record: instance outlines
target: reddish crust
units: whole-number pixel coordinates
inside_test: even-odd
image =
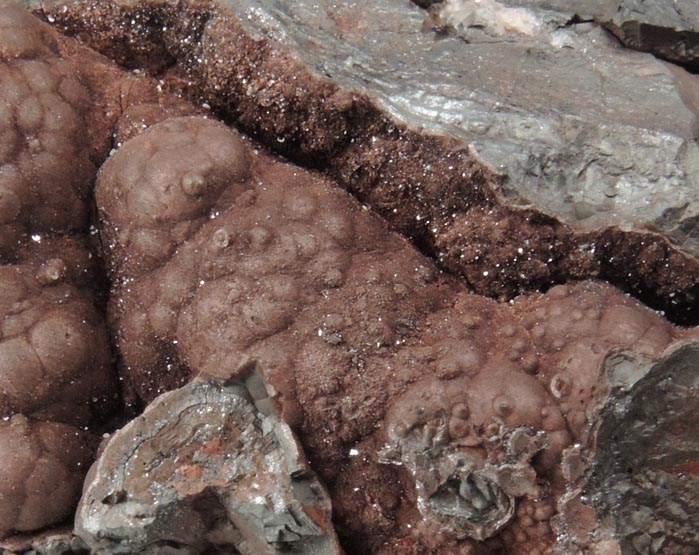
[[[532,295],[506,306],[474,295],[435,270],[433,266],[379,220],[325,180],[255,151],[229,130],[217,139],[237,146],[246,165],[227,195],[195,198],[192,206],[211,215],[186,229],[173,255],[134,272],[123,264],[138,246],[111,253],[116,280],[126,280],[111,300],[111,317],[119,334],[125,380],[135,396],[145,402],[197,374],[227,380],[255,363],[271,382],[321,476],[329,483],[339,525],[346,529],[358,551],[382,554],[382,544],[399,545],[405,553],[492,553],[504,547],[508,553],[527,555],[546,554],[556,539],[551,520],[564,483],[560,465],[561,453],[574,441],[585,442],[590,431],[589,409],[605,387],[601,362],[613,350],[630,349],[654,359],[681,333],[655,314],[609,286],[592,282],[555,287],[547,295]],[[378,460],[386,445],[398,447],[406,436],[426,437],[441,449],[461,450],[479,465],[499,464],[513,456],[506,438],[515,428],[545,432],[546,443],[520,460],[523,481],[502,487],[515,504],[513,517],[487,540],[476,544],[420,510],[413,490],[422,470],[409,470],[408,458],[399,472]],[[129,195],[106,197],[143,144],[189,144],[221,125],[206,119],[186,118],[158,124],[124,145],[101,171],[97,195],[102,200],[102,229],[106,236],[123,229],[173,229],[169,215],[143,222],[123,216],[139,212]],[[152,157],[149,171],[156,175],[167,158]],[[138,183],[158,190],[158,181],[138,178]],[[182,176],[173,173],[168,183],[181,183]],[[436,492],[438,482],[422,489]],[[198,171],[196,160],[186,172]]]
[[[442,274],[403,239],[389,231],[385,223],[326,180],[267,155],[217,121],[188,117],[199,110],[155,92],[151,80],[125,76],[104,60],[54,33],[18,8],[0,8],[0,248],[0,369],[0,412],[10,420],[0,423],[0,450],[11,462],[0,470],[0,493],[9,501],[0,508],[0,534],[46,527],[69,514],[92,443],[90,436],[73,428],[101,422],[111,409],[107,335],[86,285],[92,280],[90,253],[71,233],[86,230],[90,180],[113,131],[117,151],[102,168],[96,185],[101,235],[114,286],[109,310],[129,399],[141,404],[197,375],[227,379],[256,363],[276,390],[284,416],[299,433],[315,467],[328,484],[333,497],[336,523],[355,552],[447,555],[546,554],[554,541],[552,519],[564,485],[559,456],[573,441],[585,442],[590,432],[588,410],[604,386],[601,364],[608,352],[629,348],[653,360],[685,333],[609,286],[588,281],[502,304],[471,294],[466,286]],[[480,543],[464,537],[420,510],[415,472],[379,461],[387,445],[410,455],[399,439],[417,435],[438,449],[464,450],[477,464],[497,464],[512,455],[505,441],[515,428],[545,432],[547,444],[520,460],[527,492],[515,494],[510,519]],[[509,266],[536,286],[558,279],[542,262],[559,249],[568,252],[559,227],[528,213],[459,207],[464,210],[436,240],[448,266],[463,256]],[[397,144],[384,138],[375,152],[345,151],[345,167],[377,174],[357,182],[379,186],[354,192],[387,209],[396,202],[394,192],[381,188],[381,172],[411,172],[386,164]],[[331,126],[303,147],[306,156],[339,149],[346,136],[344,113],[362,107],[328,86],[320,96],[338,109]],[[484,273],[481,265],[460,269],[474,288],[490,293],[512,286]],[[568,258],[567,277],[595,274],[590,257]],[[413,202],[395,221],[406,228],[426,206]],[[50,487],[46,475],[64,477],[49,506],[37,501]],[[299,123],[285,118],[266,131],[287,133]],[[474,181],[489,180],[462,155]],[[259,112],[249,104],[240,115],[241,122]],[[472,201],[488,206],[496,201],[484,194]]]
[[[28,532],[43,528],[65,518],[67,509],[74,506],[79,496],[85,472],[93,457],[95,443],[90,434],[68,425],[51,422],[33,422],[21,415],[16,415],[10,419],[0,422],[0,458],[3,462],[0,478],[0,538],[12,531]]]
[[[111,355],[106,327],[95,305],[96,264],[83,239],[74,233],[87,230],[90,190],[95,171],[85,114],[92,104],[88,90],[77,76],[75,66],[60,55],[56,33],[20,7],[0,4],[0,418],[0,538],[14,531],[31,532],[60,522],[70,515],[80,494],[82,479],[94,452],[95,431],[117,406],[117,385],[111,370]]]

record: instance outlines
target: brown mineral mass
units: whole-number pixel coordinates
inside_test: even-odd
[[[94,432],[116,406],[116,384],[111,373],[109,341],[104,324],[95,306],[95,264],[85,242],[73,233],[87,229],[89,191],[95,171],[83,116],[90,97],[71,64],[60,55],[55,32],[17,6],[0,5],[0,234],[0,416],[0,538],[14,531],[29,532],[52,525],[70,516],[79,495],[82,479],[96,447]]]
[[[545,295],[523,297],[506,306],[480,297],[443,275],[380,220],[326,180],[265,155],[218,122],[200,118],[178,118],[155,125],[122,146],[101,169],[97,187],[104,236],[114,238],[108,249],[116,286],[110,309],[123,359],[122,374],[133,397],[145,402],[193,377],[231,381],[256,367],[275,394],[283,416],[296,429],[313,465],[330,489],[337,525],[354,553],[405,553],[494,553],[500,550],[519,555],[575,547],[555,534],[564,525],[556,513],[573,486],[561,459],[574,445],[593,448],[599,411],[612,390],[604,365],[611,352],[629,351],[648,360],[659,360],[666,348],[687,334],[604,283],[588,282],[555,288]],[[131,239],[145,235],[159,238],[160,249]],[[221,189],[221,176],[226,176],[228,187]]]
[[[0,7],[0,415],[3,419],[0,443],[0,539],[13,532],[32,532],[63,521],[72,514],[101,430],[118,406],[119,390],[112,372],[110,342],[101,312],[105,299],[103,272],[88,237],[93,185],[97,167],[106,154],[116,118],[122,115],[116,138],[128,136],[138,122],[157,120],[159,107],[154,87],[132,79],[101,57],[65,38],[18,6],[2,3]],[[126,101],[115,93],[127,88],[131,95]],[[164,103],[177,114],[176,98]]]
[[[481,186],[490,177],[470,157],[447,142],[390,124],[335,86],[308,80],[282,86],[305,98],[313,132],[295,136],[300,160],[337,153],[339,162],[327,172],[356,183],[355,192],[402,229],[429,209],[431,227],[450,220],[429,239],[442,255],[440,262],[466,279],[444,274],[375,213],[324,176],[289,164],[166,90],[175,83],[124,71],[76,41],[59,35],[17,7],[1,5],[0,18],[0,162],[0,536],[45,529],[70,518],[97,440],[119,397],[110,369],[110,336],[116,349],[126,417],[144,411],[105,441],[86,481],[74,528],[91,553],[206,553],[352,555],[483,555],[694,554],[699,540],[692,517],[697,501],[697,329],[682,329],[600,280],[573,282],[501,303],[477,293],[509,297],[519,290],[497,264],[538,284],[624,270],[659,286],[692,292],[693,259],[672,250],[664,238],[610,229],[571,239],[571,231],[538,211],[506,209],[483,185],[464,200],[459,177],[440,182],[449,167]],[[84,15],[102,49],[124,64],[162,73],[193,51],[170,40],[182,34],[213,49],[233,21],[189,4],[160,13],[145,6],[129,29],[109,26],[131,8],[102,3]],[[257,52],[241,30],[238,55],[254,60],[241,66],[256,94],[237,113],[245,125],[286,141],[304,111],[282,112],[274,77],[289,60],[261,44]],[[107,293],[90,237],[91,187],[97,166],[95,200],[96,232],[111,286]],[[59,547],[15,542],[23,552],[64,552],[82,543],[62,538]],[[392,187],[419,171],[431,176],[420,191]],[[353,143],[344,133],[363,125],[364,138]],[[217,65],[199,87],[216,87]],[[440,171],[433,176],[424,163],[428,153]],[[595,239],[595,258],[583,248],[585,239]],[[256,104],[266,90],[271,96],[264,111]],[[156,13],[188,15],[179,22]],[[108,328],[99,312],[106,300]],[[324,109],[335,114],[323,128]]]
[[[33,233],[80,230],[87,224],[87,200],[90,182],[95,170],[85,141],[84,108],[89,102],[89,93],[76,77],[74,68],[60,56],[53,30],[38,21],[20,7],[3,6],[0,10],[0,124],[0,224],[0,255],[7,257],[30,228]]]

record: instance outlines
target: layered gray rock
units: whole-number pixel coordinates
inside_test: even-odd
[[[366,92],[390,114],[413,127],[458,137],[471,145],[480,157],[504,176],[501,192],[513,203],[531,205],[586,230],[614,224],[626,228],[659,227],[692,253],[698,253],[699,170],[697,77],[648,55],[623,48],[609,32],[593,21],[573,20],[573,15],[609,11],[609,4],[592,0],[586,3],[552,2],[453,1],[434,8],[427,25],[425,11],[410,3],[385,0],[369,3],[359,11],[327,1],[228,0],[249,32],[268,38],[292,52],[315,71],[346,88]]]
[[[556,14],[553,18],[567,17],[570,23],[575,17],[578,21],[595,20],[608,28],[628,47],[652,53],[664,59],[695,69],[699,69],[699,5],[693,0],[656,1],[642,0],[500,0],[496,3],[507,10],[522,8],[543,14],[549,11]],[[444,5],[476,5],[472,0],[445,0]],[[416,1],[415,3],[425,8],[442,2],[438,0],[434,2]]]
[[[339,555],[339,548],[330,521],[330,502],[327,493],[312,473],[290,428],[276,415],[264,385],[256,374],[251,374],[246,381],[228,385],[194,382],[159,397],[149,405],[143,414],[112,435],[87,478],[83,496],[77,511],[75,530],[94,554],[156,554],[239,553],[243,555],[270,555],[284,552],[311,555]]]

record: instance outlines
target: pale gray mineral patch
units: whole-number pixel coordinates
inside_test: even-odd
[[[327,493],[311,471],[291,430],[274,412],[264,386],[253,373],[245,383],[222,385],[198,381],[160,396],[149,405],[143,414],[112,435],[88,476],[76,517],[76,532],[95,554],[160,554],[239,553],[243,555],[271,555],[279,553],[293,553],[307,555],[336,555],[340,552],[330,520],[330,502]]]

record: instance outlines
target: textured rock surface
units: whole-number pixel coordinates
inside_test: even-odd
[[[349,7],[338,9],[331,3],[233,0],[229,3],[249,30],[280,42],[321,75],[328,75],[345,88],[369,92],[388,112],[416,127],[463,137],[486,163],[509,177],[502,191],[507,195],[524,198],[546,212],[587,228],[617,223],[629,227],[650,224],[670,230],[696,217],[699,149],[696,145],[698,102],[682,89],[696,86],[696,77],[672,70],[657,60],[618,47],[605,31],[593,24],[566,25],[569,14],[550,11],[531,11],[532,28],[526,33],[502,24],[463,26],[459,37],[440,40],[432,33],[421,32],[425,14],[403,2],[374,2],[357,14]],[[459,3],[472,7],[489,22],[488,2],[464,2]]]
[[[330,521],[331,511],[329,497],[310,469],[290,428],[277,416],[261,379],[253,373],[244,381],[223,386],[195,381],[178,390],[163,395],[148,406],[145,412],[111,437],[88,477],[76,518],[76,532],[95,554],[236,553],[251,555],[294,553],[309,555],[338,555],[340,551]]]
[[[542,23],[556,21],[570,23],[585,21],[596,21],[611,30],[627,47],[652,53],[661,58],[681,65],[693,71],[699,68],[699,5],[692,0],[674,0],[670,2],[657,2],[645,0],[485,0],[479,8],[473,0],[428,0],[414,2],[425,9],[436,4],[451,5],[448,11],[460,11],[462,22],[468,26],[480,25],[485,30],[496,28],[529,34],[538,30]]]
[[[15,415],[0,422],[0,459],[3,463],[0,485],[0,520],[3,536],[12,531],[33,531],[61,521],[70,514],[80,490],[84,473],[93,455],[94,442],[89,434],[68,425],[51,422],[32,422],[22,415]]]
[[[38,534],[27,536],[22,536],[18,535],[2,542],[3,555],[89,555],[89,551],[83,541],[72,533],[72,527],[70,528],[55,528]]]
[[[623,42],[630,47],[654,53],[660,57],[685,66],[695,71],[699,69],[699,4],[691,0],[682,0],[670,2],[652,2],[641,0],[619,0],[611,4],[617,8],[610,18],[607,10],[604,20]]]
[[[74,74],[74,67],[59,55],[56,39],[50,27],[41,24],[20,8],[0,7],[0,140],[0,256],[6,257],[29,230],[33,233],[75,231],[86,227],[88,186],[95,170],[91,163],[87,146],[83,111],[89,100],[88,92]]]
[[[12,532],[31,533],[70,519],[80,494],[82,480],[95,452],[99,436],[120,406],[119,386],[113,372],[110,340],[103,316],[107,282],[94,248],[96,229],[88,227],[93,200],[92,189],[97,169],[114,141],[124,140],[147,122],[157,121],[161,112],[178,113],[182,103],[173,98],[161,99],[153,82],[132,77],[95,53],[62,36],[18,6],[4,3],[0,3],[0,224],[0,451],[0,539],[7,550],[27,552],[40,547],[32,543],[34,536],[6,539]],[[48,539],[45,553],[56,552],[58,539]]]
[[[691,308],[699,292],[699,261],[689,253],[696,252],[694,208],[696,190],[695,77],[641,53],[621,48],[609,34],[594,23],[567,24],[573,13],[546,11],[536,34],[464,42],[464,37],[443,37],[444,21],[423,29],[426,12],[406,3],[373,3],[356,15],[351,5],[232,1],[239,17],[217,4],[118,3],[93,0],[42,12],[59,26],[128,66],[145,66],[142,53],[149,52],[164,85],[208,103],[215,112],[249,132],[272,149],[323,172],[376,211],[449,270],[464,277],[477,292],[504,299],[573,279],[601,278],[627,290],[680,322],[696,322]],[[504,181],[476,159],[468,142],[487,160],[486,151],[495,153],[490,165],[511,175]],[[536,206],[522,210],[517,195],[527,197]],[[461,33],[488,34],[482,29],[461,25]],[[665,229],[676,245],[648,229]],[[418,132],[420,127],[435,132],[436,136]]]
[[[695,342],[670,350],[657,364],[631,353],[620,353],[608,358],[605,364],[612,388],[611,395],[598,409],[597,453],[580,458],[580,452],[571,451],[566,462],[570,472],[578,474],[577,483],[562,506],[561,525],[570,535],[571,543],[582,553],[604,551],[604,545],[617,544],[623,554],[648,554],[655,553],[688,554],[695,553],[699,547],[699,536],[691,515],[699,510],[695,495],[699,465],[696,434],[697,418],[696,398],[699,387],[699,344]],[[592,509],[581,504],[583,498],[597,510],[597,516],[591,519]]]
[[[45,240],[52,252],[51,256],[34,252],[34,260],[23,260],[22,264],[0,265],[0,428],[0,540],[13,531],[32,531],[59,522],[70,515],[79,496],[83,476],[90,462],[96,442],[92,434],[115,408],[118,395],[110,364],[110,351],[104,322],[94,308],[92,294],[70,280],[89,264],[83,244],[65,239]],[[54,250],[61,249],[59,258]]]
[[[60,54],[55,32],[20,8],[0,3],[0,237],[0,432],[0,540],[14,531],[29,532],[60,522],[70,516],[78,499],[82,480],[96,447],[95,432],[116,407],[118,394],[110,363],[111,356],[106,327],[96,307],[95,283],[99,274],[86,242],[75,232],[87,230],[88,191],[95,173],[84,113],[90,99],[88,91],[75,75],[75,67]]]
[[[127,142],[103,166],[96,185],[105,237],[128,228],[131,204],[173,183],[172,201],[160,208],[172,217],[135,222],[129,233],[174,229],[186,222],[180,245],[170,257],[136,269],[127,259],[143,260],[140,243],[126,243],[127,249],[107,251],[120,263],[112,263],[116,287],[110,311],[123,357],[122,371],[133,402],[145,402],[195,376],[232,380],[255,364],[276,393],[282,416],[294,427],[333,499],[336,523],[348,552],[386,554],[400,544],[403,553],[494,553],[529,554],[534,550],[574,550],[577,540],[568,531],[559,511],[569,508],[577,483],[565,463],[575,451],[594,458],[600,407],[608,400],[611,385],[604,366],[608,356],[624,349],[651,362],[660,359],[667,348],[698,333],[677,328],[609,286],[592,282],[556,287],[547,294],[522,297],[507,305],[473,295],[462,285],[445,276],[376,218],[329,182],[267,156],[216,121],[199,118],[178,118],[159,123]],[[221,140],[231,154],[217,163],[204,159],[177,170],[167,154],[173,145],[194,145],[198,136]],[[131,196],[126,167],[132,162],[138,172],[141,151],[149,157],[148,171],[155,179],[133,178],[140,196]],[[234,170],[233,185],[217,198],[217,175]],[[188,215],[196,207],[210,216],[190,227]],[[201,185],[193,197],[182,186],[195,176]],[[143,145],[156,145],[162,154],[153,154]],[[219,146],[207,145],[206,152],[217,152]]]
[[[289,470],[302,455],[280,460],[281,452],[294,451],[293,430],[333,502],[333,529],[350,555],[509,555],[673,552],[696,543],[696,528],[690,521],[697,456],[690,430],[679,425],[693,419],[698,329],[681,329],[606,283],[573,279],[599,275],[689,311],[697,288],[697,260],[671,247],[662,236],[610,228],[582,232],[532,209],[516,210],[499,199],[496,178],[460,143],[406,129],[379,111],[371,99],[316,79],[306,66],[244,28],[238,19],[209,5],[90,4],[44,13],[131,67],[145,66],[160,79],[125,73],[75,42],[36,26],[56,41],[55,55],[76,67],[93,107],[82,111],[82,137],[96,168],[110,145],[114,149],[97,177],[98,230],[112,283],[108,312],[129,416],[147,405],[146,412],[112,437],[91,474],[79,518],[79,531],[96,551],[223,552],[275,552],[268,539],[318,538],[320,552],[338,552],[327,521],[327,498],[317,492],[318,510],[286,511],[305,482]],[[91,438],[66,423],[40,421],[33,416],[66,414],[65,403],[87,408],[69,413],[81,427],[100,420],[101,403],[83,398],[94,382],[68,387],[86,363],[99,366],[99,325],[94,313],[89,251],[77,236],[55,238],[48,232],[15,245],[3,271],[11,285],[3,325],[14,325],[27,353],[17,367],[27,374],[56,376],[56,404],[47,404],[9,390],[18,381],[4,378],[6,412],[1,433],[10,462],[0,482],[8,514],[2,533],[49,525],[53,506],[36,502],[50,488],[45,475],[62,475],[55,497],[67,499],[77,488]],[[222,114],[326,174],[304,170],[272,156],[259,145],[170,94],[168,89],[204,94]],[[450,24],[461,33],[497,34],[515,25],[521,34],[537,22],[484,0],[478,11]],[[15,553],[79,551],[86,547],[79,540],[48,534],[5,542]],[[371,30],[362,19],[332,11],[335,32],[358,41]],[[374,212],[380,213],[465,280],[443,273]],[[33,368],[29,362],[57,345],[62,354],[58,369]],[[80,344],[44,331],[46,310],[62,331],[75,328]],[[265,492],[284,502],[270,505],[249,493],[262,474]],[[517,295],[517,291],[571,280],[542,294]],[[217,435],[243,421],[252,424],[239,434]],[[264,383],[240,385],[255,367]],[[367,205],[360,204],[326,176],[331,174]],[[254,449],[267,455],[268,466],[247,456]],[[474,291],[513,299],[501,304]],[[80,348],[86,340],[98,346],[92,353]],[[24,514],[45,519],[27,525]],[[434,38],[428,29],[416,42]]]
[[[422,16],[402,3],[373,3],[351,29],[339,29],[332,16],[299,2],[233,2],[237,10],[247,10],[256,29],[280,38],[316,70],[353,89],[367,90],[403,122],[464,138],[485,162],[508,177],[502,190],[506,195],[525,199],[546,212],[588,229],[613,223],[628,227],[650,224],[669,229],[696,215],[699,178],[696,117],[699,105],[690,95],[684,95],[683,86],[696,88],[696,77],[675,71],[654,59],[619,48],[604,30],[592,23],[567,25],[571,13],[506,7],[507,3],[462,1],[448,2],[440,24],[456,27],[459,38],[438,39],[434,34],[420,32]],[[683,211],[666,221],[666,213]]]

